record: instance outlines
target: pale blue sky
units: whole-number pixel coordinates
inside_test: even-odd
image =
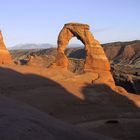
[[[93,35],[102,43],[110,42],[115,41],[124,41],[131,40],[140,39],[140,0],[0,0],[0,28],[3,32],[4,38],[7,46],[11,46],[16,44],[25,43],[51,43],[56,44],[57,37],[61,29],[65,23],[70,22],[77,22],[86,23],[90,25]],[[70,42],[75,43],[80,43],[74,39]]]

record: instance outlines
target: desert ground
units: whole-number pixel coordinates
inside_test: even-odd
[[[97,75],[95,73],[75,74],[63,68],[57,67],[46,68],[27,65],[4,65],[0,67],[0,86],[1,84],[0,93],[1,95],[11,99],[19,101],[35,108],[42,112],[46,113],[54,118],[58,119],[69,124],[79,128],[83,130],[89,131],[91,133],[95,133],[121,140],[139,140],[140,136],[139,131],[140,119],[140,95],[135,94],[126,92],[123,88],[119,87],[110,86],[106,84],[94,84],[91,80],[96,79]]]

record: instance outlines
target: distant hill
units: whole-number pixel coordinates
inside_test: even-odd
[[[140,44],[140,40],[135,40],[137,41],[125,42],[115,42],[111,43],[103,44],[102,45],[109,60],[111,64],[112,69],[112,73],[116,82],[117,85],[120,85],[124,87],[129,91],[135,93],[140,93]],[[17,46],[18,50],[12,50],[10,51],[12,55],[15,62],[18,63],[24,64],[28,63],[28,59],[32,56],[32,65],[43,66],[47,67],[51,65],[55,60],[55,58],[57,54],[57,49],[53,47],[49,44],[47,48],[39,47],[41,46],[36,46],[37,49],[30,49],[33,48],[28,45],[22,45],[18,48]],[[84,47],[78,44],[70,44],[65,51],[66,54],[69,59],[69,70],[75,73],[82,73],[83,71],[84,62],[86,55],[86,51],[85,53]],[[18,49],[21,48],[23,49]]]
[[[36,44],[31,43],[27,44],[20,44],[7,48],[10,50],[19,50],[32,49],[43,49],[56,47],[56,46],[48,43],[40,44]]]
[[[140,68],[140,41],[138,40],[134,41],[128,42],[115,42],[111,43],[103,44],[102,45],[107,56],[111,63],[115,64],[119,64],[132,65],[136,67]],[[24,54],[25,52],[29,54],[39,55],[56,55],[56,46],[51,44],[47,44],[47,43],[45,44],[27,44],[17,45],[13,47],[10,48],[10,50],[18,50],[14,53],[16,56],[20,56],[16,54],[25,55]],[[70,58],[72,58],[85,59],[86,53],[83,46],[79,44],[70,44],[65,51],[66,55]],[[21,50],[23,50],[23,53],[21,53]]]
[[[116,64],[121,63],[119,64],[129,65],[127,64],[131,65],[135,65],[133,66],[138,67],[140,68],[140,40],[134,40],[136,41],[124,42],[117,42],[105,44],[102,45],[108,58],[109,58],[109,60]]]
[[[55,48],[58,46],[51,44],[48,43],[40,44],[28,43],[30,44],[20,44],[7,48],[10,50],[27,50],[38,49],[42,49]],[[78,44],[72,44],[68,45],[69,48],[82,47],[82,45]]]

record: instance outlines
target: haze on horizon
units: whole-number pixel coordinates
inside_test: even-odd
[[[140,13],[140,0],[105,0],[107,1],[101,0],[73,0],[69,1],[63,0],[56,1],[58,0],[26,0],[22,1],[16,0],[1,0],[0,25],[0,29],[2,30],[6,46],[12,46],[17,44],[26,43],[50,43],[55,44],[59,33],[64,24],[70,22],[78,22],[85,23],[89,24],[91,28],[91,32],[92,32],[96,39],[103,43],[118,41],[124,41],[135,40],[140,39],[140,27],[139,29],[140,21],[139,15]],[[76,39],[72,39],[71,43],[80,43]]]

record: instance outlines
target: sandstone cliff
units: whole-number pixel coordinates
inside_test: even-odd
[[[7,50],[3,40],[3,37],[1,31],[0,32],[0,65],[3,64],[13,64],[13,62],[10,54],[8,50]]]

